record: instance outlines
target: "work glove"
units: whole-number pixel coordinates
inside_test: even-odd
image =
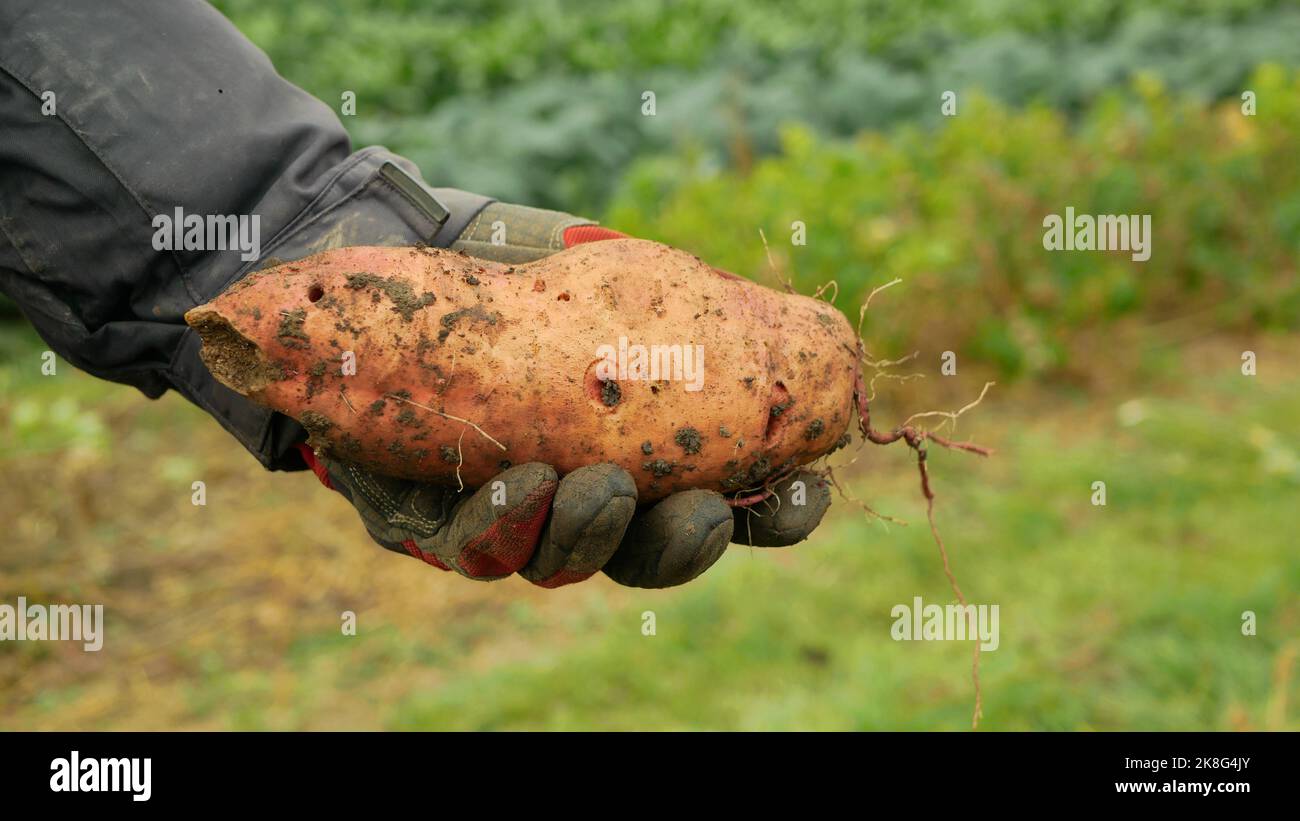
[[[382,476],[303,445],[298,450],[322,483],[346,497],[357,510],[372,538],[384,548],[409,554],[439,568],[482,580],[498,579],[516,572],[539,586],[553,588],[586,579],[601,570],[619,584],[648,588],[674,587],[698,576],[720,557],[730,541],[769,548],[801,542],[817,526],[830,503],[830,491],[824,478],[801,471],[776,484],[771,495],[747,507],[732,507],[720,492],[698,489],[676,493],[652,505],[638,508],[635,481],[627,471],[613,464],[588,465],[559,478],[551,466],[535,463],[512,466],[478,489],[461,489]],[[470,222],[451,247],[476,257],[520,265],[578,244],[626,236],[565,213],[492,202]]]

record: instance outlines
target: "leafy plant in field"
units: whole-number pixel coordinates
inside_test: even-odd
[[[1037,100],[1072,111],[1139,72],[1155,72],[1171,87],[1208,98],[1235,94],[1248,72],[1263,61],[1300,66],[1300,13],[1277,0],[1173,0],[1024,3],[1017,0],[794,0],[735,3],[730,0],[634,0],[594,6],[577,0],[513,3],[502,0],[471,4],[421,0],[216,0],[215,5],[268,54],[284,76],[337,108],[345,91],[356,93],[356,116],[343,119],[359,144],[383,144],[417,161],[430,181],[538,205],[581,212],[601,209],[620,174],[634,158],[691,147],[721,165],[777,150],[781,122],[801,121],[820,134],[840,137],[905,121],[934,123],[942,90],[976,87],[1015,105]],[[639,117],[640,94],[653,88],[663,102],[656,118]]]
[[[284,75],[325,100],[337,100],[342,89],[355,90],[371,112],[390,115],[421,115],[442,101],[565,76],[617,75],[630,79],[646,71],[667,68],[701,72],[726,62],[732,49],[771,63],[812,59],[815,64],[857,54],[904,71],[921,71],[994,34],[1044,43],[1052,56],[1061,57],[1060,45],[1108,42],[1133,19],[1148,18],[1148,30],[1166,32],[1155,51],[1179,50],[1185,24],[1209,32],[1201,46],[1221,37],[1213,32],[1288,7],[1284,0],[1151,0],[1138,4],[1115,0],[1064,0],[1026,4],[1020,0],[749,0],[630,0],[601,4],[572,0],[453,2],[449,0],[214,0],[214,5],[269,54]],[[1234,45],[1246,53],[1257,46],[1242,36]]]
[[[743,39],[718,47],[704,64],[614,68],[585,74],[537,72],[498,90],[462,89],[423,114],[385,115],[374,91],[359,92],[359,116],[344,118],[358,144],[384,144],[414,159],[430,181],[549,207],[580,211],[601,209],[626,166],[648,154],[692,150],[713,165],[745,168],[752,158],[779,150],[781,124],[799,121],[820,136],[844,136],[909,122],[933,126],[941,121],[939,102],[944,91],[977,88],[1010,105],[1044,104],[1074,114],[1102,94],[1128,85],[1139,73],[1157,75],[1171,89],[1202,100],[1236,97],[1253,67],[1267,61],[1300,66],[1300,13],[1264,11],[1241,21],[1186,20],[1148,13],[1124,19],[1104,40],[1086,40],[1078,30],[1064,30],[1050,36],[1007,30],[950,42],[915,58],[848,49],[794,49],[780,54]],[[657,116],[640,116],[641,94],[648,89],[657,93]],[[416,77],[406,81],[410,92],[422,82]]]
[[[868,289],[899,276],[909,284],[906,309],[870,316],[870,335],[895,350],[960,350],[995,364],[1006,374],[1057,372],[1083,365],[1088,342],[1125,315],[1160,321],[1201,313],[1200,322],[1227,329],[1300,327],[1300,287],[1294,265],[1300,246],[1300,170],[1294,144],[1300,129],[1300,77],[1283,69],[1266,66],[1248,82],[1266,108],[1256,117],[1244,117],[1237,102],[1211,106],[1169,92],[1153,77],[1138,78],[1131,93],[1107,93],[1072,125],[1062,113],[1040,105],[1017,111],[983,96],[968,97],[961,114],[935,129],[906,126],[844,142],[822,140],[804,126],[786,129],[780,155],[759,161],[749,175],[703,169],[689,153],[641,162],[627,176],[608,214],[609,225],[690,249],[722,267],[758,276],[768,267],[757,229],[764,229],[780,266],[806,294],[832,278],[839,284],[838,304],[853,315]],[[1121,252],[1047,252],[1043,246],[1043,218],[1071,206],[1080,214],[1152,214],[1153,254],[1144,264]],[[797,220],[807,224],[807,245],[791,244],[791,226]]]

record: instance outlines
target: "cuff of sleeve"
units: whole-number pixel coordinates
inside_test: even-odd
[[[211,415],[267,468],[273,470],[301,470],[306,467],[295,446],[306,440],[306,432],[295,420],[254,403],[216,381],[199,358],[200,339],[192,329],[187,329],[167,374],[176,390]]]

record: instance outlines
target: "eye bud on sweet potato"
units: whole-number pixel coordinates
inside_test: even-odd
[[[650,241],[623,239],[584,244],[523,266],[507,266],[440,249],[354,247],[338,249],[254,274],[185,317],[203,340],[201,356],[215,377],[234,390],[301,422],[315,446],[383,474],[443,483],[479,486],[508,465],[539,461],[563,473],[598,461],[619,464],[634,476],[642,502],[692,487],[739,493],[832,450],[844,440],[853,412],[858,340],[846,318],[829,304],[721,274],[690,254]]]

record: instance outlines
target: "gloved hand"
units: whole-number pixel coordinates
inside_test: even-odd
[[[49,2],[0,3],[0,215],[0,281],[56,352],[96,375],[135,386],[153,398],[172,388],[213,416],[268,468],[297,467],[293,444],[305,435],[300,425],[221,386],[201,362],[198,336],[183,323],[183,314],[235,283],[255,258],[263,266],[345,245],[413,245],[460,232],[453,248],[497,260],[525,262],[575,244],[618,235],[566,214],[492,203],[467,192],[423,187],[413,164],[376,145],[352,153],[347,133],[331,109],[280,78],[262,53],[207,4],[99,0],[77,4],[76,15]],[[320,478],[354,502],[376,541],[477,578],[494,578],[517,571],[549,587],[585,578],[600,568],[623,584],[656,587],[687,582],[715,561],[734,532],[753,545],[783,545],[802,540],[821,518],[830,494],[814,476],[807,479],[807,505],[790,504],[788,483],[777,497],[735,515],[718,493],[689,490],[637,512],[631,476],[607,465],[582,468],[557,482],[553,469],[536,464],[512,467],[475,494],[372,475],[298,447]],[[159,247],[157,217],[186,216],[225,216],[251,217],[249,244],[190,247]],[[144,26],[162,33],[147,50],[122,48]],[[58,89],[59,116],[48,116],[32,90]],[[111,95],[93,66],[115,64]]]
[[[559,479],[551,466],[535,463],[511,466],[482,488],[463,490],[382,476],[299,445],[300,454],[324,484],[345,496],[357,509],[371,537],[382,546],[475,579],[497,579],[517,572],[539,586],[552,588],[586,579],[601,569],[618,583],[650,589],[687,583],[715,563],[730,541],[764,547],[786,546],[804,540],[821,519],[831,500],[826,480],[807,472],[796,473],[777,485],[772,496],[750,507],[733,507],[717,492],[696,489],[675,494],[638,513],[636,485],[628,471],[609,463],[583,467]],[[576,244],[625,236],[568,214],[494,202],[473,219],[451,248],[482,258],[511,263],[526,263]],[[797,505],[794,491],[799,481],[803,483]]]

